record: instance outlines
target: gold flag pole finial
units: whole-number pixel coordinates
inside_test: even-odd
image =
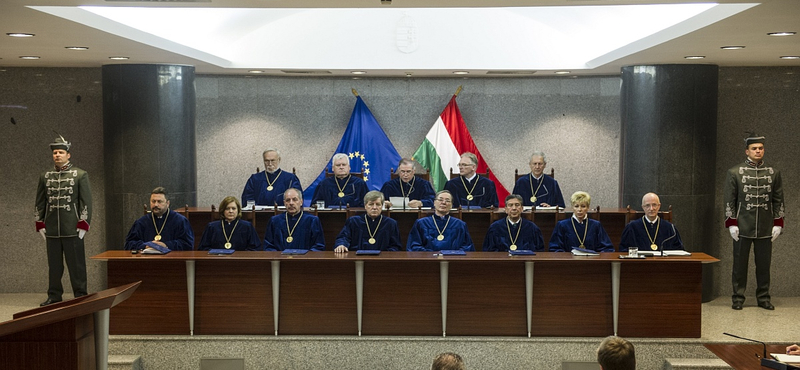
[[[351,90],[354,96],[358,97],[359,95],[356,89],[355,88],[351,88]]]
[[[463,87],[463,85],[459,85],[459,86],[456,91],[454,95],[455,96],[457,97],[461,91]]]

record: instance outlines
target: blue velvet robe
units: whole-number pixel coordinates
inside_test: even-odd
[[[585,227],[589,227],[586,231],[586,237],[584,241],[584,248],[598,252],[614,252],[615,249],[609,237],[599,221],[587,217],[582,224],[571,217],[567,219],[559,221],[553,231],[549,244],[549,252],[556,252],[562,251],[571,252],[572,248],[577,248],[581,246],[575,233],[576,229],[583,239]],[[575,229],[573,231],[573,222],[574,220]]]
[[[484,208],[488,208],[494,206],[496,209],[499,205],[498,197],[494,183],[488,178],[478,175],[471,182],[464,179],[464,184],[462,184],[462,176],[449,180],[445,185],[444,189],[449,191],[453,196],[453,208],[461,206],[465,207],[469,206],[472,207],[477,206]],[[472,190],[473,200],[469,200],[466,198],[468,194],[467,189]],[[475,186],[473,191],[473,184]]]
[[[449,216],[441,217],[433,215],[416,220],[408,237],[407,246],[407,251],[426,251],[455,250],[474,251],[475,249],[465,222],[459,219]],[[443,233],[444,239],[440,241],[436,239],[441,229],[444,229]],[[446,222],[449,218],[449,224]]]
[[[540,229],[532,222],[523,218],[515,225],[511,225],[511,236],[508,234],[507,217],[496,221],[491,224],[487,232],[482,248],[483,251],[499,251],[504,252],[509,251],[512,237],[517,237],[516,242],[517,250],[525,250],[544,251],[544,243],[543,236]]]
[[[423,207],[433,207],[433,202],[435,197],[435,193],[430,182],[427,181],[416,175],[413,181],[413,188],[410,183],[403,183],[399,177],[391,180],[384,183],[380,191],[383,193],[386,200],[393,196],[396,197],[402,197],[404,191],[409,200],[420,200]]]
[[[302,188],[298,178],[295,174],[278,169],[273,174],[269,174],[265,171],[259,172],[252,175],[248,180],[243,190],[241,200],[242,206],[246,205],[248,200],[255,200],[256,205],[267,205],[265,206],[283,205],[283,193],[290,188],[296,188],[302,192]],[[268,186],[267,177],[269,177],[269,181],[272,182],[273,190],[267,190]]]
[[[655,243],[658,247],[658,250],[685,250],[680,236],[676,228],[669,222],[659,217],[658,232],[656,236],[656,225],[652,225],[646,221],[644,216],[640,219],[631,221],[623,230],[619,247],[620,252],[627,252],[629,247],[636,246],[641,251],[652,251],[651,244],[652,244],[645,227],[647,227],[651,237],[655,235]]]
[[[544,203],[554,206],[565,207],[565,202],[560,188],[557,181],[553,177],[543,174],[539,180],[533,179],[533,184],[531,184],[531,175],[529,174],[518,179],[513,190],[513,194],[517,194],[523,197],[523,206],[531,206],[533,205],[530,199],[532,196],[532,188],[536,193],[536,207]]]
[[[266,230],[264,244],[264,249],[268,251],[281,251],[287,249],[308,249],[314,251],[325,251],[325,245],[324,235],[320,221],[318,217],[305,212],[301,212],[291,217],[287,212],[272,217]],[[292,235],[294,240],[290,243],[285,240],[289,235],[289,231],[294,228]],[[287,230],[287,216],[289,225]]]
[[[398,251],[402,249],[397,222],[391,218],[383,216],[373,219],[368,216],[369,224],[369,231],[367,231],[367,221],[365,221],[365,214],[348,218],[345,225],[337,237],[334,248],[344,244],[350,251],[365,250]],[[374,233],[375,245],[368,242],[370,236],[369,232],[370,230]]]
[[[335,176],[331,176],[322,180],[316,188],[310,204],[314,204],[319,200],[324,200],[326,207],[335,207],[339,206],[344,207],[349,204],[352,207],[364,207],[363,199],[365,195],[369,190],[367,184],[360,177],[352,176],[343,180],[338,180]],[[339,186],[343,188],[344,197],[340,198],[338,195],[339,191]],[[337,186],[337,179],[339,185]]]
[[[126,237],[125,250],[140,250],[145,248],[144,242],[153,241],[156,235],[156,231],[155,227],[161,229],[161,240],[170,250],[177,251],[192,251],[194,248],[194,238],[193,231],[189,222],[184,216],[172,210],[168,210],[161,218],[155,217],[155,226],[153,223],[152,214],[146,214],[135,221]]]
[[[239,219],[237,224],[236,219],[232,222],[217,220],[208,224],[204,231],[199,245],[197,250],[225,249],[226,238],[226,234],[230,237],[231,249],[239,251],[254,251],[263,250],[261,242],[252,224],[248,221]],[[225,233],[221,229],[224,221]]]

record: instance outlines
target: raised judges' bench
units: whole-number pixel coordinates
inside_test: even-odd
[[[487,231],[492,222],[506,216],[504,208],[491,210],[483,209],[452,211],[450,215],[460,218],[467,223],[469,232],[477,251],[481,251],[483,242]],[[589,212],[589,217],[599,220],[607,232],[613,244],[618,247],[623,229],[629,220],[642,217],[643,213],[623,208],[601,208],[598,213],[596,209]],[[317,211],[312,208],[306,208],[305,211],[317,215],[320,219],[325,236],[326,248],[332,250],[335,246],[335,239],[345,224],[348,215],[360,215],[365,213],[364,208],[352,208],[348,211],[343,209]],[[211,207],[182,207],[175,210],[189,219],[195,236],[195,250],[199,244],[206,225],[219,217]],[[541,229],[546,247],[557,221],[570,217],[572,213],[561,210],[539,210],[535,212],[525,211],[522,216],[531,220]],[[409,210],[383,211],[385,215],[397,220],[401,239],[404,248],[410,231],[417,218],[433,215],[433,210]],[[243,211],[243,218],[247,220],[255,220],[255,227],[262,242],[271,216],[285,212],[282,208],[271,207],[258,211]],[[672,222],[672,212],[659,212],[667,220]]]
[[[241,335],[402,335],[425,336],[455,335],[600,337],[615,334],[627,337],[701,337],[701,264],[719,261],[703,253],[695,253],[687,257],[650,257],[638,260],[618,259],[620,253],[604,253],[599,256],[575,257],[568,253],[541,252],[534,256],[510,256],[506,253],[470,252],[465,256],[442,256],[429,252],[384,252],[377,256],[358,256],[354,253],[313,252],[300,256],[283,255],[279,252],[237,252],[229,256],[213,256],[203,252],[172,252],[166,255],[134,255],[127,251],[108,251],[91,258],[107,261],[108,285],[113,286],[143,280],[135,296],[112,309],[110,334]]]

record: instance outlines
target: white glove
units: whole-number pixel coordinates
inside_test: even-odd
[[[782,231],[782,227],[780,226],[773,226],[772,232],[772,236],[771,241],[774,242],[781,233]]]
[[[81,229],[77,229],[79,238],[82,239],[83,239],[86,233],[86,230]]]
[[[44,240],[46,241],[47,240],[46,235],[46,230],[44,229],[40,229],[39,232]]]
[[[734,226],[730,226],[729,229],[730,234],[734,241],[739,241],[739,230],[738,226],[732,225]]]

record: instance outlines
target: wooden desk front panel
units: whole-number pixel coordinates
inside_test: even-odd
[[[111,309],[110,335],[126,335],[131,334],[154,335],[164,334],[171,335],[190,335],[189,328],[188,295],[187,290],[185,261],[179,260],[175,261],[153,260],[161,257],[151,256],[138,255],[127,260],[108,260],[108,286],[121,286],[141,280],[142,284],[130,298]]]
[[[353,261],[342,260],[296,261],[287,259],[281,260],[279,327],[279,335],[358,335],[356,298],[355,269]]]
[[[447,335],[527,336],[525,281],[525,262],[511,263],[457,261],[449,263],[449,278],[447,324]]]
[[[362,335],[442,335],[441,298],[439,280],[439,261],[368,261],[364,262],[364,297],[362,315]]]
[[[204,335],[224,334],[241,335],[274,335],[271,265],[270,261],[260,260],[205,261],[201,260],[196,262],[195,293],[195,334]]]
[[[702,271],[701,263],[626,263],[621,266],[620,279],[619,317],[618,335],[625,337],[682,337],[697,338],[701,336],[701,323]]]
[[[531,335],[536,336],[591,336],[604,337],[613,333],[613,313],[610,263],[594,263],[587,261],[579,262],[571,263],[560,262],[534,263],[534,296]]]

